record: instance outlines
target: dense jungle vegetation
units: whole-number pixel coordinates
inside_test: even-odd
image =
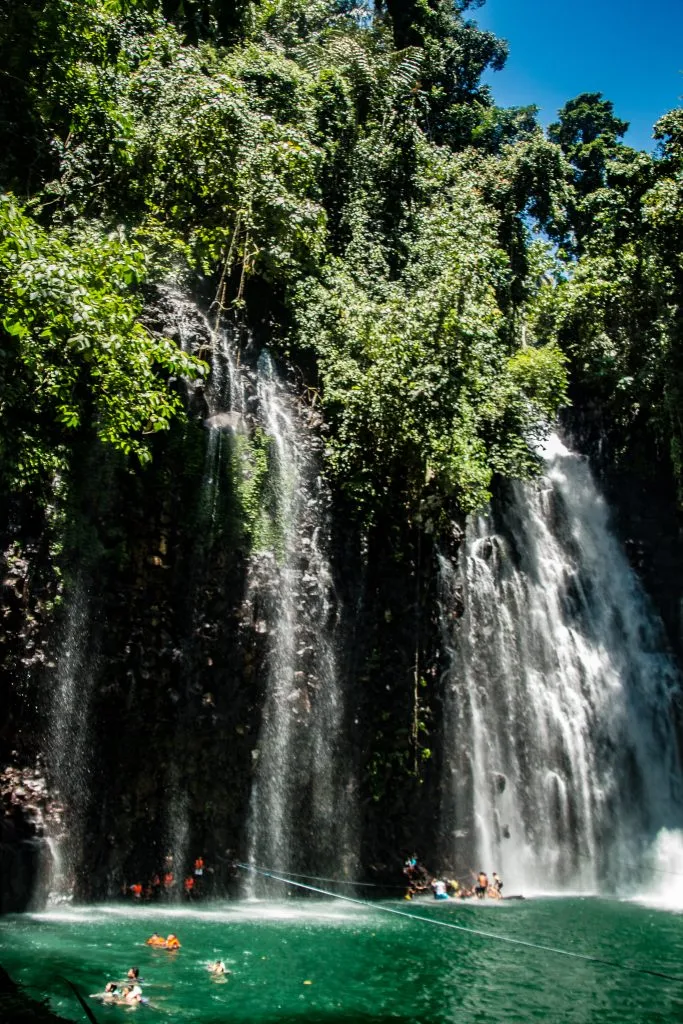
[[[600,404],[623,453],[659,454],[683,490],[683,376],[681,295],[683,283],[683,110],[670,111],[656,124],[657,155],[633,151],[621,141],[627,127],[601,94],[584,94],[568,102],[546,134],[538,125],[535,108],[498,108],[481,75],[504,64],[506,44],[476,26],[473,0],[386,0],[372,8],[345,0],[0,0],[0,479],[3,492],[47,509],[83,445],[98,439],[135,464],[149,460],[156,434],[185,412],[181,379],[206,375],[207,365],[155,331],[141,316],[150,288],[172,276],[226,318],[245,325],[301,371],[305,395],[325,412],[327,469],[356,515],[371,518],[388,506],[431,528],[446,510],[468,511],[486,502],[493,475],[526,476],[535,470],[532,440],[573,393]]]

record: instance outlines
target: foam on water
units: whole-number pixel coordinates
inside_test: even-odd
[[[60,923],[94,923],[111,919],[149,922],[148,926],[151,930],[163,920],[205,922],[209,925],[251,920],[268,922],[279,921],[304,922],[308,924],[351,923],[355,925],[370,919],[372,908],[342,901],[304,900],[285,903],[255,900],[251,899],[206,905],[201,908],[157,904],[145,906],[123,905],[99,905],[31,914],[31,920]]]
[[[80,908],[72,910],[58,910],[30,913],[23,916],[33,921],[49,923],[76,923],[80,924],[97,923],[102,921],[106,918],[103,913],[98,913],[95,908]]]

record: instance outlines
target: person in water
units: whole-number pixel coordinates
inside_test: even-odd
[[[225,975],[231,973],[226,967],[222,960],[217,960],[209,966],[209,970],[211,974],[216,975]]]
[[[494,897],[499,899],[502,898],[502,893],[503,883],[501,879],[496,872],[492,872],[492,885],[491,887],[494,893]]]
[[[132,986],[126,986],[120,990],[120,996],[117,1001],[129,1004],[136,1004],[142,1002],[142,991],[139,985]]]
[[[169,934],[165,941],[165,948],[172,950],[179,949],[181,945],[177,937],[173,934]]]
[[[135,967],[131,967],[127,973],[127,978],[133,982],[137,983],[139,979],[139,968]]]
[[[166,939],[161,936],[156,932],[146,940],[145,944],[150,946],[157,947],[166,947]]]
[[[111,981],[107,983],[102,998],[106,1002],[131,1005],[143,1002],[142,991],[139,985],[125,986],[119,987],[119,983]]]

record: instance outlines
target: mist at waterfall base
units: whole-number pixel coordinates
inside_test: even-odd
[[[667,651],[663,629],[612,531],[607,508],[584,459],[570,452],[555,436],[543,448],[544,474],[535,484],[511,483],[489,514],[470,520],[457,566],[440,557],[441,631],[448,660],[444,675],[446,755],[442,799],[442,855],[447,862],[500,871],[508,892],[577,891],[620,892],[673,904],[683,904],[683,790],[672,703],[681,687],[677,666]]]
[[[477,901],[409,904],[395,900],[364,907],[336,901],[237,902],[201,908],[91,906],[0,918],[0,960],[13,978],[35,995],[48,996],[52,1008],[67,1019],[83,1020],[83,1011],[62,979],[67,977],[86,997],[102,992],[108,980],[123,980],[130,966],[138,966],[147,1005],[125,1008],[88,999],[98,1021],[112,1021],[130,1013],[149,1019],[215,1024],[230,1020],[233,1024],[365,1022],[523,1024],[532,1021],[616,1024],[652,1024],[682,1019],[683,984],[513,944],[383,912],[382,906],[438,921],[638,967],[679,976],[683,952],[683,918],[677,914],[623,901],[564,897],[482,904]],[[177,934],[183,946],[176,952],[147,948],[143,941],[153,931]],[[213,978],[206,968],[220,957],[232,973],[225,978]]]

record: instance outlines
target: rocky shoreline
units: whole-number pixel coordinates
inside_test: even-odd
[[[23,991],[11,978],[0,965],[0,1024],[66,1024],[66,1019],[55,1014],[50,1010],[46,1002],[34,1000]]]

